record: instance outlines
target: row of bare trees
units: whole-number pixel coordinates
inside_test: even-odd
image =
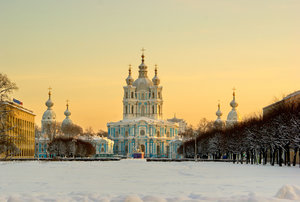
[[[76,139],[71,137],[58,137],[53,140],[49,143],[48,150],[52,156],[59,157],[89,157],[95,154],[95,152],[96,152],[94,147],[91,143],[84,141],[80,139]]]
[[[284,164],[290,166],[291,164],[296,165],[297,151],[300,159],[300,154],[299,150],[300,146],[300,103],[292,103],[287,105],[282,105],[273,110],[267,117],[252,118],[245,121],[232,127],[223,129],[211,128],[205,132],[200,132],[196,139],[197,143],[197,154],[204,159],[210,157],[214,159],[228,158],[233,160],[233,162],[248,163],[267,164],[268,162],[272,165],[277,164],[281,166]],[[178,152],[185,155],[187,157],[193,157],[195,154],[195,139],[187,141],[179,148]]]

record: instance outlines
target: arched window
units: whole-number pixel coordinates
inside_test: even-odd
[[[125,111],[127,111],[124,113],[128,114],[128,106],[126,104],[125,110],[126,109]]]
[[[153,104],[152,109],[152,114],[156,113],[155,112],[155,108]]]
[[[154,91],[152,94],[152,98],[156,97],[155,96]]]
[[[158,113],[161,114],[161,106],[159,104],[158,109]]]
[[[134,112],[134,106],[132,104],[131,111],[132,115]]]
[[[131,92],[131,98],[134,98],[134,92]]]
[[[126,98],[128,98],[128,92],[126,92],[125,95]]]
[[[129,133],[128,132],[127,130],[125,133],[125,137],[127,138]]]
[[[146,99],[145,98],[144,93],[142,93],[142,100]]]
[[[157,137],[160,137],[160,133],[161,132],[157,131]]]
[[[158,98],[161,98],[161,94],[162,93],[158,92]]]

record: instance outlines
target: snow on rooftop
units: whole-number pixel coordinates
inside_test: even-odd
[[[31,162],[0,162],[0,201],[127,201],[147,201],[151,202],[160,201],[287,201],[281,199],[300,200],[300,171],[299,167],[276,167],[256,165],[244,165],[228,163],[204,162],[184,162],[180,163],[176,162],[147,162],[144,160],[122,160],[118,162]]]

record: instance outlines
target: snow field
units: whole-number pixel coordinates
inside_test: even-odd
[[[118,162],[36,162],[0,162],[0,201],[8,201],[12,202],[19,201],[105,201],[140,201],[149,202],[155,201],[159,202],[164,201],[238,201],[300,201],[300,171],[299,167],[278,167],[255,165],[246,165],[218,162],[147,162],[144,160],[122,160]]]

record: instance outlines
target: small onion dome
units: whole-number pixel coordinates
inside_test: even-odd
[[[233,99],[230,103],[230,105],[232,108],[232,110],[228,113],[227,120],[226,122],[227,126],[231,126],[239,122],[240,121],[240,117],[238,112],[237,112],[236,108],[238,105],[238,104],[235,100],[235,91],[233,93]],[[234,90],[236,89],[232,89]]]
[[[126,81],[127,85],[132,85],[134,81],[134,80],[131,75],[131,65],[129,65],[129,71],[128,69],[129,73],[128,78],[127,76]]]
[[[55,112],[52,110],[52,106],[54,105],[53,101],[51,99],[51,93],[50,89],[52,88],[49,88],[49,94],[48,92],[49,97],[45,104],[48,108],[47,109],[44,113],[42,117],[42,120],[55,120],[56,116]]]
[[[71,113],[68,108],[69,107],[68,100],[67,103],[66,107],[67,106],[66,112],[65,110],[64,115],[67,117],[63,120],[62,124],[62,128],[73,124],[71,119],[68,117],[72,114]]]
[[[217,117],[219,118],[223,115],[220,109],[220,104],[218,104],[218,109],[216,113]]]
[[[49,97],[45,104],[48,108],[48,109],[52,109],[51,108],[54,104],[51,99],[51,92],[49,89],[49,94],[48,92]]]
[[[238,104],[235,100],[235,92],[233,92],[233,99],[230,103],[230,105],[234,110],[237,106],[238,108]]]
[[[160,80],[157,75],[157,65],[155,65],[155,75],[152,80],[153,84],[157,86],[160,84]]]

